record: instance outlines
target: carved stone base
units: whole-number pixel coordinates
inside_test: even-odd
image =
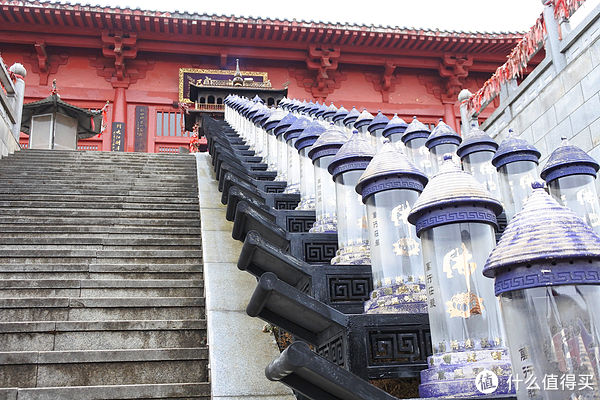
[[[365,313],[373,314],[400,313],[398,314],[411,313],[427,313],[427,297],[424,283],[400,283],[396,284],[392,284],[381,287],[372,291],[370,295],[370,299],[365,302],[364,309]]]
[[[515,393],[513,385],[509,382],[512,373],[510,359],[507,348],[498,348],[494,349],[458,352],[440,354],[428,357],[429,368],[421,372],[421,383],[419,390],[421,397],[443,397],[448,396],[464,398],[474,398],[490,394],[497,395],[510,395]]]

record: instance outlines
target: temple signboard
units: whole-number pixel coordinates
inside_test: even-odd
[[[233,81],[236,71],[232,70],[192,69],[194,68],[179,68],[179,103],[194,103],[190,99],[190,85],[209,87],[222,88],[230,87],[234,88]],[[268,78],[267,72],[240,71],[244,81],[243,87],[266,88],[271,88],[271,84]]]
[[[135,127],[134,152],[147,152],[147,146],[148,124],[148,106],[136,106],[135,111]]]

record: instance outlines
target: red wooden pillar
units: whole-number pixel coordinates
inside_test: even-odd
[[[126,148],[126,133],[127,111],[126,91],[125,87],[116,87],[115,90],[114,104],[112,116],[111,133],[111,151],[124,151]]]
[[[447,124],[453,129],[457,132],[461,132],[457,129],[456,118],[454,110],[454,103],[444,102],[444,120],[446,124]]]

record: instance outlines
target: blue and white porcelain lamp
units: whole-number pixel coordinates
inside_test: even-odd
[[[354,122],[354,127],[359,133],[365,137],[369,136],[368,128],[375,117],[364,108],[362,111]]]
[[[356,193],[355,188],[363,172],[373,157],[375,152],[369,141],[355,130],[350,138],[339,150],[327,169],[335,182],[336,194],[336,208],[338,235],[338,250],[336,255],[331,261],[332,265],[370,264],[370,251],[368,241],[368,231],[366,213],[366,208],[363,204],[361,196]]]
[[[268,150],[269,158],[268,162],[269,166],[269,170],[275,171],[279,169],[278,163],[279,159],[278,154],[278,147],[277,138],[275,134],[275,129],[279,124],[283,118],[288,114],[281,109],[277,109],[272,112],[267,120],[263,123],[263,128],[268,134]]]
[[[521,211],[515,215],[505,230],[497,246],[490,255],[483,273],[486,277],[495,278],[495,292],[499,297],[502,314],[507,330],[507,338],[513,365],[513,382],[519,400],[556,400],[573,399],[588,400],[600,398],[600,314],[597,309],[600,302],[600,238],[587,224],[568,208],[560,205],[546,193],[541,182],[535,182],[533,192],[526,201]]]
[[[278,174],[276,178],[277,181],[287,181],[288,177],[287,172],[287,165],[288,147],[284,135],[292,126],[299,126],[299,129],[303,129],[309,121],[307,119],[305,125],[301,125],[304,119],[296,117],[293,113],[289,113],[283,117],[277,125],[273,129],[273,133],[278,143],[277,158],[278,156],[277,164]]]
[[[295,141],[294,146],[298,152],[300,165],[300,188],[301,200],[297,207],[298,210],[315,210],[315,175],[312,161],[308,154],[311,147],[325,130],[325,128],[321,122],[315,120],[310,123],[302,132]]]
[[[361,194],[367,213],[373,282],[374,289],[365,305],[365,313],[427,313],[427,307],[421,244],[414,227],[407,220],[408,214],[429,179],[412,164],[406,155],[388,140],[376,154],[362,175],[356,187],[356,191]]]
[[[414,116],[412,122],[405,127],[403,132],[400,137],[406,148],[406,152],[409,158],[413,163],[418,168],[428,176],[432,176],[432,164],[430,152],[425,145],[430,134],[430,131],[427,126],[418,120],[416,116]],[[389,136],[390,135],[385,133],[390,129],[390,126],[394,119],[392,119],[384,131],[384,136]]]
[[[331,121],[337,126],[341,128],[344,128],[345,126],[343,122],[348,113],[348,112],[342,105],[331,118]]]
[[[257,148],[259,149],[258,154],[263,157],[263,162],[268,163],[268,135],[266,131],[263,127],[259,122],[265,114],[269,112],[268,108],[265,106],[261,106],[259,110],[250,117],[249,118],[250,122],[254,125],[254,131],[256,132]]]
[[[508,221],[521,209],[525,200],[531,192],[531,184],[539,178],[537,169],[540,152],[533,146],[523,139],[515,136],[509,131],[510,136],[501,142],[492,160],[492,164],[496,167],[499,174],[500,186],[505,213]]]
[[[242,136],[246,139],[250,146],[250,148],[254,150],[257,156],[262,156],[262,137],[259,133],[257,128],[252,122],[251,118],[263,107],[262,104],[249,102],[250,107],[246,107],[243,112],[244,122],[244,126]]]
[[[333,118],[336,114],[338,111],[337,107],[332,103],[331,102],[330,106],[326,107],[320,117],[323,121],[328,123],[333,122]]]
[[[483,131],[473,126],[457,150],[457,155],[461,158],[463,169],[473,175],[477,181],[484,185],[486,188],[496,199],[501,200],[501,196],[499,183],[498,172],[491,162],[499,145],[488,135]]]
[[[389,123],[389,119],[378,110],[378,113],[369,124],[367,129],[371,136],[372,145],[376,148],[377,151],[380,150],[383,145],[383,131]]]
[[[594,229],[596,233],[600,234],[600,203],[595,183],[596,174],[600,166],[592,157],[578,147],[571,145],[564,139],[562,145],[555,150],[550,156],[540,175],[546,181],[550,194],[561,204],[568,207],[589,224]]]
[[[437,173],[442,162],[445,154],[455,154],[458,148],[461,143],[462,139],[458,133],[440,119],[436,127],[432,131],[425,143],[431,154],[432,174]]]
[[[315,182],[315,206],[316,220],[309,232],[316,233],[337,233],[336,194],[335,184],[328,171],[328,167],[338,151],[347,142],[348,137],[343,128],[336,126],[332,124],[316,141],[308,151],[308,155],[311,159],[313,163]]]
[[[287,159],[286,171],[287,177],[287,185],[284,191],[286,193],[300,193],[300,158],[295,146],[295,142],[302,132],[312,121],[311,119],[301,116],[295,120],[292,124],[282,135],[286,145]]]
[[[402,143],[402,136],[406,130],[408,126],[404,120],[397,115],[399,114],[394,114],[394,115],[383,128],[381,132],[381,136],[396,144]]]
[[[352,133],[354,129],[354,123],[357,119],[359,117],[360,113],[354,106],[346,115],[343,120],[343,123],[346,129],[348,134]]]
[[[502,212],[502,206],[472,175],[462,170],[448,153],[437,175],[432,177],[410,212],[407,220],[416,226],[416,233],[421,239],[433,354],[428,360],[429,368],[421,372],[420,396],[425,397],[456,396],[469,397],[481,395],[475,384],[477,375],[484,369],[492,370],[499,377],[500,385],[496,394],[510,393],[507,382],[511,372],[508,352],[505,346],[503,329],[493,287],[481,274],[489,253],[495,246],[496,217]]]

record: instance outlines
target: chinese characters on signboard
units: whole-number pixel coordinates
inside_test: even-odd
[[[135,152],[147,152],[147,146],[148,124],[148,106],[136,106],[135,111],[135,131],[134,148]]]
[[[112,122],[111,146],[111,151],[124,151],[125,131],[125,122]]]

